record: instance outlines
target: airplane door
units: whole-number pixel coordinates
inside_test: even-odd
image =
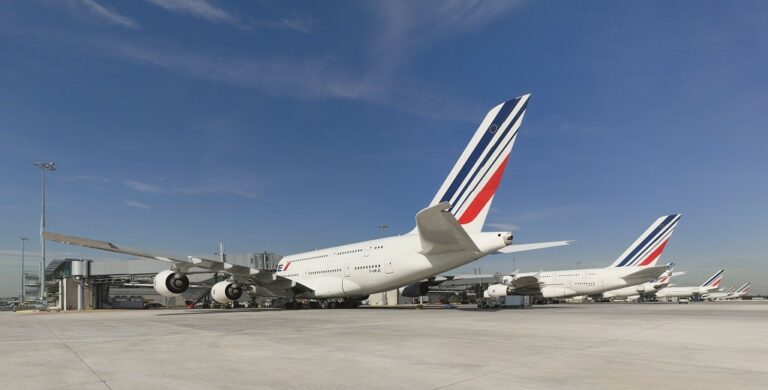
[[[350,268],[349,264],[345,264],[344,267],[344,276],[346,277],[350,277]]]
[[[387,261],[385,264],[385,273],[388,274],[392,274],[393,272],[392,263],[391,261]]]

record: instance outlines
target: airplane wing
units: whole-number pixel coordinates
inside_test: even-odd
[[[221,271],[235,275],[244,276],[256,275],[262,272],[260,270],[245,266],[226,263],[216,260],[207,259],[191,256],[186,258],[170,255],[154,253],[147,251],[122,247],[109,242],[90,239],[49,232],[44,232],[43,237],[48,240],[73,245],[130,255],[154,259],[175,264],[179,267],[184,268],[197,267],[212,271]]]
[[[417,230],[421,239],[422,249],[421,253],[425,255],[435,255],[450,252],[464,251],[475,252],[480,252],[479,248],[475,244],[466,232],[460,225],[452,213],[448,209],[452,206],[447,201],[433,206],[429,207],[417,213],[416,218]]]
[[[558,241],[537,243],[521,244],[513,244],[503,248],[493,254],[500,254],[513,253],[534,250],[569,245],[572,241]]]

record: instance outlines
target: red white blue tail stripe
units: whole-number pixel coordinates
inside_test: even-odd
[[[648,266],[653,266],[658,260],[681,217],[681,213],[659,217],[643,234],[612,263],[611,267]]]
[[[654,281],[653,280],[652,284],[657,285],[663,285],[668,284],[673,271],[674,265],[674,263],[669,263],[667,266],[667,270],[658,278]]]
[[[736,294],[745,294],[749,291],[751,284],[750,282],[747,282],[738,289],[736,290]]]
[[[720,270],[716,273],[701,285],[701,287],[710,287],[714,288],[718,287],[722,279],[725,272],[725,270]]]
[[[480,231],[493,197],[501,179],[527,107],[530,94],[504,102],[490,110],[433,200],[431,206],[447,201],[452,205],[451,211],[467,231]]]

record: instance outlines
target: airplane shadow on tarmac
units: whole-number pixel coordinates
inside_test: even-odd
[[[158,313],[159,316],[167,316],[190,315],[216,314],[225,313],[250,313],[254,312],[275,311],[280,311],[285,310],[278,308],[245,308],[241,309],[191,309],[188,311],[168,313]]]

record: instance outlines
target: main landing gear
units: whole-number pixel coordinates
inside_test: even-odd
[[[321,299],[319,300],[313,300],[306,302],[302,302],[295,300],[290,301],[285,304],[285,309],[291,310],[304,309],[336,309],[343,308],[347,309],[360,307],[362,300],[354,299],[344,299],[340,300],[334,299]]]

